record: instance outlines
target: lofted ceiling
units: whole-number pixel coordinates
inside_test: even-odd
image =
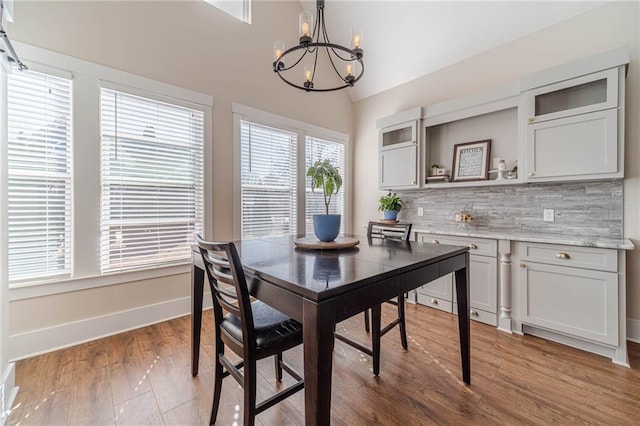
[[[348,45],[352,26],[363,29],[363,45],[365,56],[365,74],[355,87],[347,89],[353,101],[357,101],[402,84],[493,48],[604,5],[608,1],[437,1],[325,0],[325,16],[328,34],[332,42]],[[315,11],[316,1],[300,0],[303,9]]]

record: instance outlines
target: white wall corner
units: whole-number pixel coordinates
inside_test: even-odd
[[[6,422],[11,411],[12,406],[18,391],[18,389],[15,385],[15,363],[9,363],[2,375],[2,380],[0,383],[0,425],[4,425]]]
[[[58,325],[9,336],[10,359],[15,361],[102,338],[190,314],[191,308],[191,296],[146,306]],[[205,293],[203,300],[203,309],[210,309],[212,305],[211,293]]]
[[[640,320],[633,319],[627,318],[627,340],[640,344]]]

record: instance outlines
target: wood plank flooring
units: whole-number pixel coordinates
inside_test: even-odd
[[[456,317],[418,305],[407,305],[408,352],[401,348],[398,332],[394,330],[383,338],[380,377],[371,375],[371,358],[338,341],[335,345],[332,402],[332,425],[507,424],[512,425],[585,424],[633,425],[640,421],[640,344],[630,344],[631,369],[614,365],[609,359],[530,336],[508,335],[486,325],[472,322],[472,385],[466,387],[461,379]],[[16,376],[20,390],[8,425],[202,425],[208,423],[212,397],[213,375],[213,319],[209,310],[205,315],[199,377],[190,376],[190,320],[188,316],[18,362]],[[304,398],[301,392],[257,416],[257,425],[304,425]],[[218,425],[242,425],[242,390],[230,377],[224,380]],[[279,386],[275,383],[272,359],[261,361],[258,385],[258,400],[265,398]],[[339,330],[366,341],[362,317],[358,315],[339,325]],[[302,351],[297,348],[285,354],[285,358],[302,371]],[[382,320],[390,320],[394,314],[392,306],[384,306]],[[285,373],[285,385],[293,382]]]

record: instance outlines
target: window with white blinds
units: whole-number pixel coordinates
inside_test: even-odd
[[[297,134],[241,120],[241,209],[242,213],[241,224],[241,237],[245,239],[268,236],[295,234],[297,229],[296,216],[297,208],[296,197],[297,191],[296,154]]]
[[[190,260],[190,248],[195,234],[203,232],[204,192],[204,115],[202,111],[109,89],[101,88],[101,170],[102,192],[101,215],[101,272],[115,272],[183,262]]]
[[[343,179],[343,184],[345,180],[345,144],[319,139],[307,136],[305,139],[305,171],[317,161],[322,160],[329,159],[332,165],[338,168]],[[313,235],[313,214],[326,214],[323,191],[319,187],[313,193],[310,186],[310,177],[306,177],[306,183],[305,187],[306,193],[305,225],[306,235]],[[340,232],[343,233],[345,228],[345,208],[344,185],[338,192],[332,196],[329,207],[329,214],[338,214],[342,215]]]
[[[71,141],[71,80],[31,71],[9,73],[7,82],[8,178],[8,273],[10,281],[46,279],[70,274],[71,266],[71,176],[70,163]]]

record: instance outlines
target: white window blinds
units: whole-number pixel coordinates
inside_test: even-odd
[[[297,229],[296,216],[296,156],[297,134],[244,121],[241,121],[241,234],[243,239],[276,235],[295,234]]]
[[[70,161],[71,139],[71,80],[31,71],[8,74],[7,104],[8,142],[8,263],[9,281],[42,279],[69,274],[71,267],[71,180]]]
[[[345,144],[309,137],[305,137],[305,171],[318,160],[330,159],[331,164],[339,168],[344,184],[345,178]],[[313,235],[313,215],[326,213],[322,188],[318,188],[312,193],[310,183],[310,178],[306,176],[306,200],[305,227],[307,235]],[[329,210],[329,214],[338,214],[342,215],[340,232],[343,233],[345,228],[345,215],[344,185],[338,193],[333,195],[330,202]]]
[[[201,111],[104,88],[101,92],[101,123],[102,143],[101,272],[115,272],[183,262],[190,259],[190,248],[195,234],[203,231],[204,139],[204,115]]]

